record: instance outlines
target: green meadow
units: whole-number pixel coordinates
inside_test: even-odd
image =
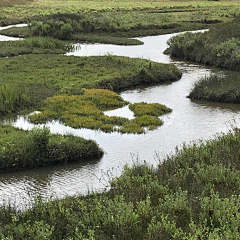
[[[22,4],[2,8],[0,20],[0,25],[7,25],[20,22],[31,23],[28,28],[18,29],[20,28],[5,30],[3,34],[18,36],[50,36],[62,39],[71,39],[71,40],[119,44],[123,45],[136,44],[141,44],[139,41],[126,39],[129,37],[133,37],[153,35],[208,28],[220,22],[229,22],[240,14],[237,1],[171,1],[167,0],[151,1],[111,1],[107,0],[103,1],[79,1],[69,0],[60,2],[55,0],[27,1],[22,0]]]

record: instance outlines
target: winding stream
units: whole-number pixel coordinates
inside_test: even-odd
[[[101,160],[84,163],[79,163],[57,166],[53,166],[14,173],[0,174],[0,202],[10,201],[16,205],[21,204],[21,206],[29,203],[36,194],[48,199],[51,195],[54,197],[63,197],[67,195],[72,195],[80,193],[85,194],[92,190],[100,190],[107,186],[110,179],[120,174],[125,164],[131,165],[134,163],[145,161],[154,165],[163,160],[165,155],[174,151],[176,146],[180,146],[184,142],[189,143],[194,140],[212,138],[215,134],[228,131],[230,127],[230,123],[233,119],[238,120],[240,116],[240,105],[199,102],[194,102],[186,97],[189,93],[194,83],[201,78],[219,70],[184,62],[176,61],[163,54],[167,46],[167,40],[176,34],[170,34],[166,35],[137,38],[145,43],[140,46],[121,46],[97,44],[81,44],[81,49],[65,55],[85,56],[100,55],[108,53],[121,56],[138,57],[164,63],[175,63],[183,72],[182,79],[171,84],[144,88],[139,88],[122,92],[121,95],[125,100],[132,102],[156,102],[164,104],[173,109],[172,113],[162,117],[164,124],[156,130],[141,135],[113,133],[104,133],[100,131],[96,131],[83,129],[74,129],[64,126],[56,121],[46,124],[50,127],[51,132],[64,134],[70,132],[77,136],[95,140],[105,152],[104,156]],[[34,126],[28,122],[27,117],[20,116],[15,119],[6,121],[17,127],[25,129],[30,129]],[[107,112],[105,114],[121,116],[132,118],[132,114],[127,107]]]

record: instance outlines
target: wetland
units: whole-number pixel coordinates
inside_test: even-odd
[[[238,3],[234,1],[158,2],[139,1],[138,8],[134,2],[120,2],[66,1],[57,6],[55,1],[4,0],[0,4],[1,14],[0,21],[2,25],[14,23],[34,21],[33,28],[39,27],[36,35],[23,40],[0,44],[1,52],[8,58],[1,58],[0,112],[2,121],[0,131],[0,144],[4,170],[0,175],[0,239],[80,239],[85,240],[108,239],[239,239],[239,141],[239,125],[240,107],[238,103],[238,77],[234,77],[235,72],[187,61],[188,55],[181,60],[163,54],[169,43],[175,43],[184,38],[191,51],[191,42],[199,41],[197,36],[210,36],[200,31],[179,36],[176,32],[184,30],[207,28],[214,24],[217,29],[221,22],[231,27],[230,21],[239,15]],[[81,21],[78,34],[83,34],[92,42],[90,35],[101,42],[117,43],[122,45],[77,43],[72,45],[59,39],[65,40],[55,28],[45,34],[54,18],[78,14],[80,19],[65,20],[56,18],[56,25],[69,33],[72,40],[77,30],[71,32],[76,20]],[[225,42],[217,42],[218,55],[223,53],[223,47],[238,48],[238,35]],[[234,66],[233,70],[237,70],[238,65],[229,54],[230,62],[226,62],[219,56],[218,63]],[[18,30],[14,29],[12,36],[23,37],[22,31],[29,30],[29,26]],[[126,37],[135,37],[130,42],[135,45],[122,44]],[[23,163],[33,167],[45,166],[28,170],[23,169]],[[0,39],[11,40],[17,39],[0,35]],[[16,172],[4,171],[9,168],[16,167]],[[139,21],[146,18],[150,15],[151,21]],[[196,88],[195,97],[190,97]],[[106,36],[111,36],[110,40],[106,41]],[[166,35],[149,36],[162,33]],[[39,21],[44,21],[40,27]],[[3,33],[9,34],[11,30]]]

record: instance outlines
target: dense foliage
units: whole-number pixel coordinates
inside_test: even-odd
[[[223,136],[217,136],[216,139],[205,142],[194,143],[190,146],[185,146],[180,150],[176,150],[175,155],[169,156],[164,161],[154,168],[145,164],[141,166],[136,165],[131,168],[126,167],[122,175],[111,181],[111,190],[101,193],[90,194],[84,197],[67,197],[61,200],[45,202],[38,198],[32,208],[22,213],[7,207],[2,207],[0,217],[0,235],[2,239],[47,239],[51,240],[68,239],[104,240],[117,239],[132,240],[147,239],[170,239],[186,240],[199,239],[239,239],[239,220],[240,214],[238,210],[240,206],[240,166],[239,162],[240,146],[240,131],[236,128],[235,131]]]
[[[29,131],[28,132],[16,129],[10,126],[0,123],[0,171],[12,171],[21,169],[25,169],[37,167],[54,164],[65,163],[75,161],[82,161],[96,158],[100,158],[103,154],[103,152],[94,141],[87,140],[71,135],[66,135],[66,136],[51,134],[47,127],[40,128],[36,127]]]

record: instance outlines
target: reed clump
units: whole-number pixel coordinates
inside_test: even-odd
[[[222,75],[216,74],[209,77],[205,77],[195,84],[193,88],[188,97],[192,99],[202,100],[207,101],[217,102],[236,103],[240,103],[240,78],[238,74],[233,72],[231,73],[227,73],[226,75]]]
[[[0,126],[0,172],[13,171],[24,169],[34,168],[49,165],[66,163],[76,161],[84,161],[95,158],[100,158],[103,154],[103,152],[94,141],[87,140],[71,135],[61,135],[51,134],[49,129],[46,127],[41,128],[35,127],[29,131],[25,131],[13,128],[12,126],[5,125],[1,123]]]
[[[31,239],[41,239],[42,234],[47,239],[92,239],[109,240],[113,238],[118,239],[164,239],[168,240],[173,239],[239,239],[239,229],[240,185],[240,166],[239,161],[240,147],[240,129],[235,129],[227,134],[217,136],[211,140],[195,142],[188,146],[183,145],[181,149],[177,148],[175,153],[166,157],[165,161],[154,167],[146,164],[140,165],[136,164],[129,168],[125,166],[123,174],[112,180],[110,190],[99,193],[92,193],[86,196],[78,196],[66,197],[60,200],[50,200],[46,202],[36,197],[34,206],[27,211],[19,212],[15,209],[6,206],[1,208],[0,220],[1,224],[0,236],[4,239],[26,239],[26,235]]]

